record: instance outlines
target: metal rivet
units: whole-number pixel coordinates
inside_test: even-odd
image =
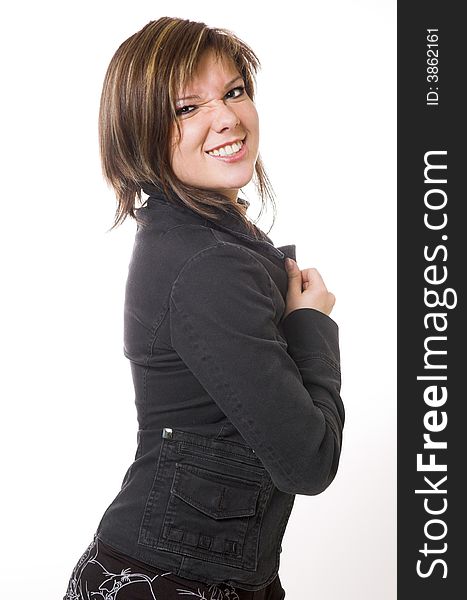
[[[173,430],[170,428],[165,428],[164,426],[162,433],[162,437],[165,438],[169,438],[169,439],[173,437]]]

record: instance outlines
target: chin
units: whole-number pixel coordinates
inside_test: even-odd
[[[222,182],[222,186],[218,186],[227,189],[239,189],[245,186],[252,181],[253,174],[254,170],[249,170],[248,172],[241,175],[238,175],[234,177],[229,178],[225,178]]]

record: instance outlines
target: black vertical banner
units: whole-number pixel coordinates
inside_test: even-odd
[[[461,14],[463,3],[426,1],[398,3],[398,426],[398,600],[447,600],[467,597],[466,495],[463,491],[467,482],[467,426],[466,415],[467,341],[465,280],[467,276],[467,194],[464,181],[467,170],[466,104],[464,95],[466,87],[467,25]]]

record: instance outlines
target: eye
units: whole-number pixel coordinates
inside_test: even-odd
[[[199,106],[193,105],[185,105],[179,107],[175,109],[175,112],[178,117],[186,116],[194,112]],[[238,86],[233,88],[225,94],[225,98],[230,99],[235,99],[244,95],[245,93],[245,86]]]
[[[238,86],[227,92],[226,97],[231,98],[236,98],[241,96],[244,95],[245,91],[245,87],[243,86]]]
[[[179,107],[175,110],[175,112],[177,116],[181,116],[189,114],[195,110],[197,106],[193,105],[187,105]]]

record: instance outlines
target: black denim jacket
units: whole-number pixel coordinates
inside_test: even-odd
[[[295,245],[276,247],[263,231],[257,240],[232,213],[218,224],[168,200],[155,186],[142,187],[150,196],[136,214],[145,222],[138,225],[127,280],[124,313],[124,353],[131,363],[139,428],[135,460],[127,470],[120,491],[104,513],[96,532],[104,542],[132,557],[184,577],[211,583],[225,582],[250,591],[268,586],[278,572],[282,540],[296,494],[315,495],[326,489],[337,474],[345,413],[340,394],[340,362],[337,325],[331,317],[310,307],[295,310],[282,319],[288,280],[284,264],[285,256],[295,257]]]

